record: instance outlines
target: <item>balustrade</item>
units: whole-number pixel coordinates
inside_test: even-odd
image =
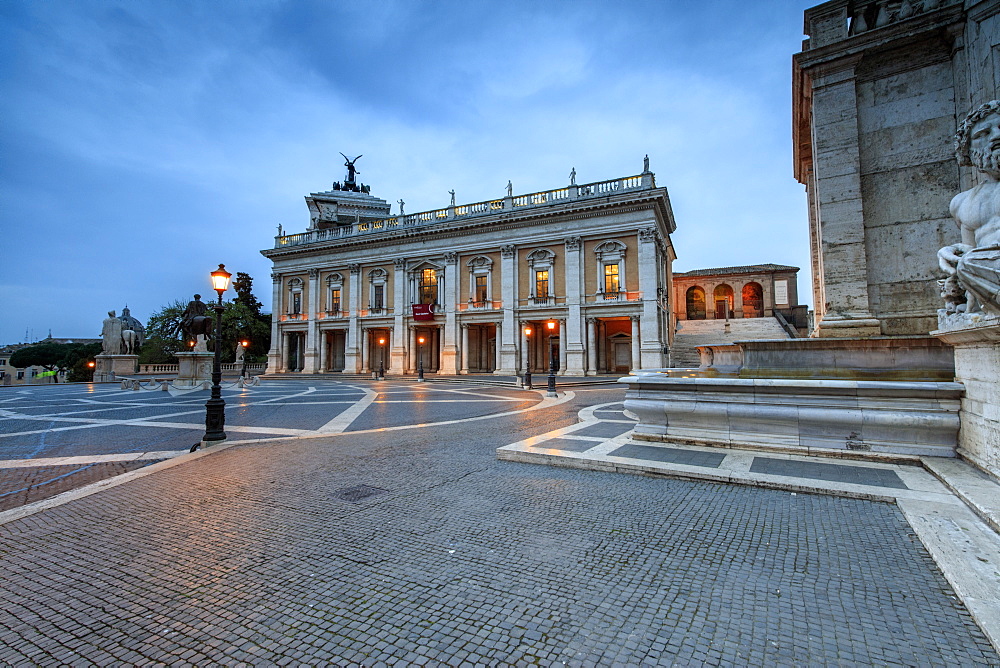
[[[457,218],[492,214],[505,209],[505,199],[494,199],[475,203],[382,219],[275,237],[275,248],[280,248],[332,240],[360,234],[376,233],[401,227],[429,224],[453,216]],[[513,208],[519,208],[545,205],[560,201],[605,195],[626,190],[635,190],[644,188],[642,176],[633,176],[577,186],[575,196],[572,188],[560,188],[517,196],[510,199]]]

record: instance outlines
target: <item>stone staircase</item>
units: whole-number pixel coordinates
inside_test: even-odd
[[[726,320],[679,320],[671,352],[672,366],[679,368],[691,368],[700,366],[700,357],[695,347],[703,345],[731,344],[737,341],[786,339],[792,338],[774,317],[733,319],[728,321],[730,325],[730,332],[725,331]]]

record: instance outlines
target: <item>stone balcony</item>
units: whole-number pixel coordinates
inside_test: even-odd
[[[652,172],[638,175],[580,185],[573,185],[556,189],[480,202],[453,206],[434,210],[339,226],[334,228],[312,230],[301,233],[276,236],[274,248],[279,249],[316,243],[326,243],[355,238],[366,235],[388,234],[398,231],[430,226],[438,223],[473,219],[508,212],[520,212],[538,208],[604,197],[614,194],[655,189],[655,180]]]

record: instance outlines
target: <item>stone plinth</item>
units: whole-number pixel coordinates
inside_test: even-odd
[[[95,357],[94,382],[113,382],[121,379],[122,376],[130,376],[137,372],[138,355],[110,355],[102,354]]]
[[[737,375],[742,378],[781,378],[916,381],[952,381],[955,375],[955,362],[951,348],[932,336],[892,337],[745,341],[727,345],[700,346],[701,370],[713,369],[724,375]]]
[[[903,455],[955,457],[959,428],[959,410],[963,386],[953,382],[908,382],[784,379],[706,378],[675,378],[650,375],[620,379],[627,384],[625,407],[639,418],[633,438],[699,445],[783,450],[803,454]]]
[[[958,453],[995,477],[1000,477],[1000,318],[984,315],[946,314],[940,313],[938,329],[931,333],[954,348],[955,366],[955,379],[966,387],[961,409],[961,426],[958,442]]]
[[[200,385],[206,389],[210,389],[214,353],[208,352],[186,352],[184,353],[175,353],[179,363],[178,375],[174,385],[178,387],[187,387],[192,388]]]

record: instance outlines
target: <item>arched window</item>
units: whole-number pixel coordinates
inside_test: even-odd
[[[734,293],[732,288],[727,284],[719,284],[714,291],[714,297],[715,317],[720,319],[728,317],[732,317],[734,306]]]
[[[301,278],[296,277],[289,280],[288,285],[288,292],[287,313],[290,315],[298,315],[302,313],[302,305],[303,283]]]
[[[686,307],[687,319],[692,320],[700,320],[706,318],[705,292],[701,287],[693,286],[686,291]]]
[[[474,308],[488,308],[492,306],[492,272],[493,260],[486,256],[475,256],[466,263],[469,270],[470,290],[469,300]]]
[[[618,300],[622,298],[625,290],[625,264],[626,244],[616,240],[609,240],[598,245],[595,249],[597,261],[597,273],[598,281],[597,292],[600,298],[607,300]]]
[[[528,254],[527,258],[531,279],[530,285],[531,289],[530,298],[532,304],[543,305],[551,303],[555,297],[553,288],[554,280],[553,273],[555,254],[547,249],[538,249]]]
[[[384,313],[386,308],[386,289],[388,274],[383,268],[377,268],[369,272],[369,280],[370,284],[369,295],[369,312],[373,315],[380,315]]]
[[[763,292],[762,287],[759,283],[753,282],[749,282],[743,286],[742,290],[743,312],[744,317],[751,318],[763,317]]]
[[[335,317],[339,315],[342,309],[343,281],[343,276],[339,273],[333,273],[328,276],[326,280],[327,288],[327,314]]]

